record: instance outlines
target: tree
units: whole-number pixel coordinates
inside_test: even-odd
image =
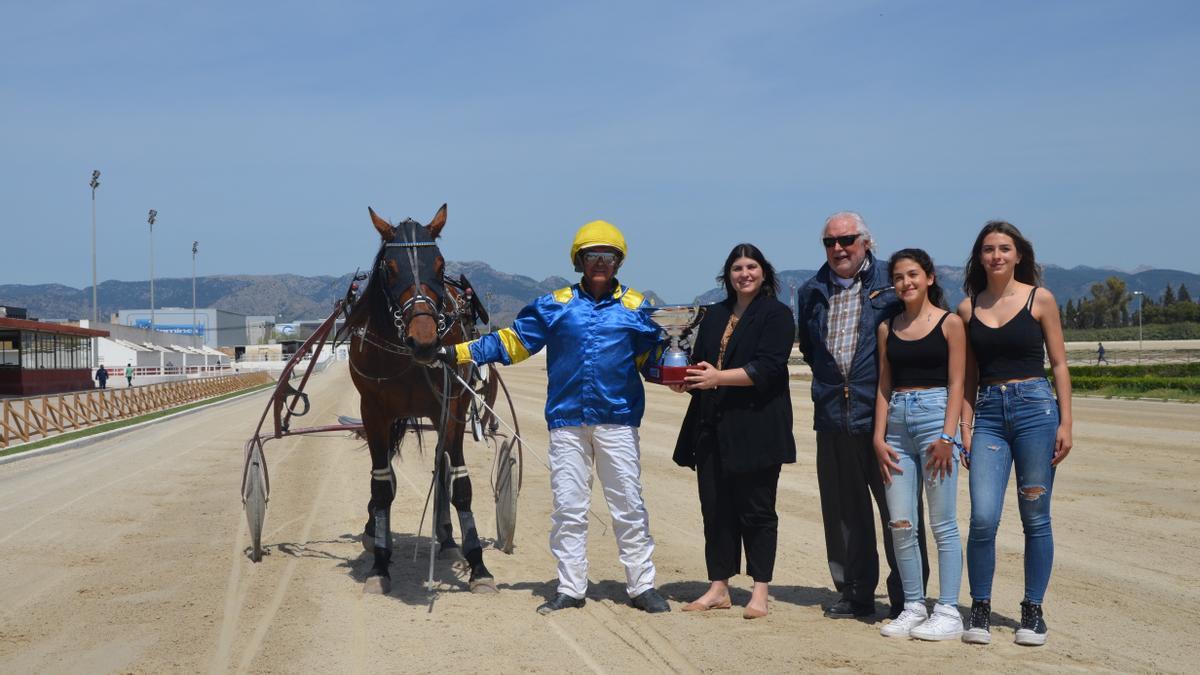
[[[1090,327],[1115,327],[1121,325],[1122,313],[1122,308],[1126,307],[1131,297],[1123,280],[1115,276],[1110,276],[1102,283],[1094,283],[1091,288],[1093,299],[1081,301],[1081,306],[1086,307],[1090,322]]]
[[[1164,292],[1162,299],[1162,306],[1166,307],[1171,305],[1177,300],[1170,284],[1168,283]]]
[[[1192,299],[1188,290],[1185,284],[1181,283],[1177,296],[1177,302],[1192,302]]]
[[[1063,319],[1064,325],[1070,328],[1076,328],[1078,313],[1074,303],[1073,299],[1068,299],[1066,307],[1063,313]]]

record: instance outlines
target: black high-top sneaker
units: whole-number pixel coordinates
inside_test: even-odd
[[[973,600],[967,628],[962,634],[961,638],[964,643],[979,644],[990,644],[990,618],[991,610],[989,600]]]
[[[1029,646],[1040,646],[1045,644],[1047,636],[1048,629],[1043,617],[1042,606],[1026,600],[1021,602],[1021,625],[1015,633],[1015,644]]]

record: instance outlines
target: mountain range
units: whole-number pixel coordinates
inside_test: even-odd
[[[221,275],[196,278],[196,306],[211,307],[248,315],[274,315],[278,323],[326,318],[337,299],[344,296],[354,275],[308,277],[289,274],[272,275]],[[540,280],[499,271],[482,262],[449,262],[446,273],[456,278],[465,273],[489,309],[494,325],[508,325],[523,306],[536,297],[574,282],[556,275]],[[1115,275],[1125,281],[1130,291],[1141,290],[1152,298],[1159,299],[1168,284],[1175,288],[1186,283],[1194,296],[1200,289],[1200,274],[1168,269],[1144,269],[1134,272],[1079,266],[1068,269],[1048,264],[1045,268],[1045,284],[1063,305],[1070,298],[1090,297],[1090,285]],[[0,304],[28,308],[30,316],[51,320],[88,318],[91,313],[91,287],[79,289],[60,284],[0,285]],[[120,310],[149,308],[150,290],[148,281],[107,281],[98,285],[99,315],[105,319]],[[192,307],[192,280],[188,278],[155,279],[155,306],[160,307]],[[952,305],[962,299],[962,267],[937,267],[940,281]],[[810,270],[781,270],[777,272],[783,298],[815,273]],[[693,301],[706,304],[724,298],[723,290],[715,288],[698,295]],[[654,292],[640,288],[658,305],[664,303]]]

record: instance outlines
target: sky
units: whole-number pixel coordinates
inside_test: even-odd
[[[907,246],[925,247],[939,264],[962,265],[983,222],[1003,218],[1022,228],[1046,263],[1132,269],[1144,265],[1198,272],[1196,219],[1200,194],[1200,2],[1149,2],[618,2],[592,3],[454,2],[68,2],[0,3],[0,283],[60,283],[79,288],[91,285],[91,170],[102,171],[95,199],[99,280],[150,278],[149,208],[155,209],[154,276],[190,277],[192,240],[200,240],[196,274],[343,274],[369,264],[379,242],[366,207],[389,219],[429,221],[442,203],[450,205],[440,247],[448,260],[480,260],[510,274],[574,277],[567,251],[576,228],[595,218],[621,227],[631,251],[619,277],[628,285],[683,303],[710,287],[732,245],[749,240],[779,269],[816,269],[824,260],[819,234],[826,216],[847,208],[863,214],[883,255]]]

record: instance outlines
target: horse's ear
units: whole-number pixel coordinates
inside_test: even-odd
[[[432,238],[436,239],[439,235],[447,220],[447,205],[443,204],[427,227]]]
[[[384,241],[391,241],[394,237],[394,230],[390,224],[375,213],[370,206],[368,209],[372,222]]]

